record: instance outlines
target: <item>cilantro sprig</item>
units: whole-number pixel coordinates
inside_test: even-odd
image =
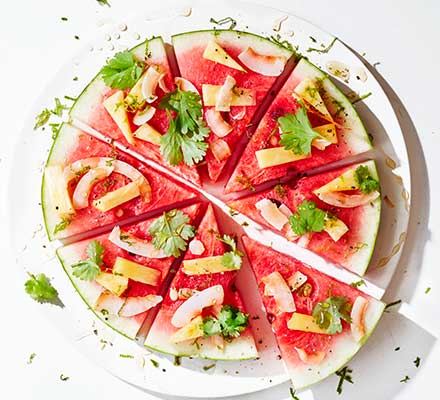
[[[149,232],[153,239],[152,242],[157,249],[162,249],[167,256],[172,256],[177,257],[186,249],[189,239],[195,235],[195,228],[189,224],[190,220],[188,215],[179,210],[175,209],[167,212],[164,212],[162,216],[156,219],[150,226]]]
[[[305,106],[303,106],[297,109],[296,114],[289,113],[277,119],[281,130],[281,139],[279,143],[287,150],[292,150],[294,154],[301,155],[307,155],[311,153],[311,147],[313,139],[321,137],[318,133],[314,131],[308,118]]]
[[[52,285],[49,278],[43,273],[35,275],[28,272],[30,279],[25,282],[25,291],[32,299],[41,303],[53,302],[58,300],[58,292]]]
[[[225,234],[226,235],[216,237],[217,239],[226,244],[231,248],[231,250],[223,254],[221,261],[223,265],[229,269],[234,270],[240,269],[242,264],[242,260],[243,254],[238,250],[237,245],[235,239],[230,236]]]
[[[297,212],[291,215],[289,219],[291,228],[295,234],[301,236],[308,232],[320,232],[325,228],[325,223],[326,213],[320,209],[316,207],[316,203],[312,201],[305,200],[297,207]]]
[[[249,314],[245,314],[235,307],[228,305],[224,305],[217,317],[209,316],[204,318],[202,327],[204,335],[204,337],[209,337],[215,335],[220,335],[227,340],[237,337],[245,330],[248,325]]]
[[[41,127],[42,127],[48,123],[52,116],[62,117],[64,110],[66,110],[70,107],[60,102],[62,101],[57,97],[55,97],[54,102],[55,102],[55,106],[51,109],[46,108],[41,111],[36,117],[35,120],[35,124],[33,129],[35,130]]]
[[[183,161],[186,165],[192,166],[204,159],[208,146],[205,140],[208,136],[210,131],[206,125],[202,117],[202,106],[200,102],[200,96],[196,93],[189,91],[185,91],[177,87],[174,91],[165,95],[159,104],[159,108],[167,111],[169,122],[169,126],[167,131],[161,138],[161,144],[160,148],[162,156],[172,165],[177,165]],[[173,112],[175,115],[174,119],[172,116]]]
[[[103,262],[103,258],[104,248],[100,242],[96,240],[92,240],[88,245],[86,249],[86,253],[88,257],[86,260],[82,260],[70,266],[74,269],[73,274],[76,277],[82,280],[90,281],[95,280],[101,270],[101,266]]]
[[[348,299],[343,296],[331,296],[321,302],[318,302],[315,306],[312,313],[313,318],[320,328],[325,329],[328,334],[342,333],[342,319],[348,323],[351,323],[351,318],[349,314],[351,309],[351,305]]]
[[[124,90],[130,88],[132,88],[141,76],[145,65],[143,62],[136,60],[133,54],[127,50],[115,54],[113,58],[109,59],[106,64],[101,70],[101,75],[106,85],[110,86],[113,89],[119,89]]]
[[[380,186],[378,181],[372,177],[371,173],[368,167],[364,165],[361,165],[355,169],[355,180],[358,185],[361,192],[365,194],[368,194],[375,191],[378,191]]]

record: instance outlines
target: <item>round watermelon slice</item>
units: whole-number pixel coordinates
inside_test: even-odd
[[[159,210],[176,203],[193,199],[197,196],[195,192],[186,188],[156,171],[130,156],[68,124],[64,124],[54,142],[48,158],[42,183],[42,206],[47,233],[50,240],[64,238],[84,232],[151,211]],[[138,196],[106,211],[101,211],[93,205],[94,201],[129,184],[131,180],[126,176],[115,171],[114,161],[124,162],[124,167],[147,180],[151,191],[148,200]],[[103,159],[103,167],[113,169],[107,178],[92,180],[89,194],[85,191],[89,203],[80,209],[74,209],[72,198],[81,180],[92,168],[86,162],[83,168],[73,168],[75,162],[99,157]]]
[[[384,304],[353,287],[321,273],[293,258],[279,253],[244,236],[243,242],[258,283],[261,296],[279,346],[282,357],[295,389],[300,389],[322,380],[339,369],[352,358],[355,354],[365,343],[374,330],[384,310]],[[317,323],[309,321],[316,304],[323,302],[330,297],[335,298],[343,298],[348,306],[347,314],[351,312],[352,324],[342,320],[341,332],[332,334],[322,333],[314,333],[310,327]],[[289,281],[290,277],[300,274],[303,280],[293,292],[289,292],[297,310],[293,312],[280,312],[274,297],[268,294],[266,286],[268,275],[278,272],[285,281]],[[361,335],[354,334],[351,325],[355,326],[360,321],[362,325],[362,331]],[[301,324],[296,321],[294,327],[290,321],[300,320],[292,317],[296,315],[305,316],[306,323]],[[356,312],[359,304],[366,306],[360,314]]]
[[[366,204],[347,208],[330,205],[320,199],[314,192],[325,185],[341,176],[347,176],[350,171],[356,171],[360,166],[368,168],[373,179],[380,181],[374,161],[368,161],[363,163],[352,165],[301,179],[295,183],[279,185],[257,194],[229,202],[230,207],[248,216],[256,222],[284,235],[291,240],[295,240],[303,246],[329,260],[360,275],[366,273],[374,248],[379,226],[381,209],[381,201],[380,196]],[[296,213],[300,204],[305,201],[313,201],[319,209],[327,211],[344,223],[343,232],[334,232],[337,236],[332,239],[333,231],[312,232],[310,237],[305,242],[297,237],[292,237],[292,230],[288,221],[288,215],[284,216],[282,228],[276,229],[268,217],[264,217],[262,211],[258,209],[258,203],[263,199],[268,199],[280,209],[287,207],[288,213]],[[358,194],[359,190],[344,192]],[[334,231],[339,227],[335,224]]]
[[[187,275],[184,271],[184,263],[177,273],[163,302],[146,339],[145,345],[150,348],[161,352],[178,356],[189,356],[219,360],[251,359],[257,357],[257,352],[251,329],[249,326],[237,337],[219,342],[218,335],[206,338],[200,337],[190,340],[175,342],[171,338],[178,330],[171,322],[176,310],[188,300],[178,295],[188,291],[199,291],[219,285],[223,286],[224,296],[223,305],[231,306],[245,313],[245,309],[242,300],[233,283],[237,271],[227,271],[216,273],[206,273],[195,275]],[[202,245],[194,255],[191,251],[191,243],[183,262],[189,260],[202,259],[206,257],[223,255],[226,250],[224,243],[217,239],[219,230],[213,208],[209,205],[205,215],[200,224],[193,242]],[[204,310],[205,316],[209,315],[209,308]]]
[[[129,302],[133,308],[133,301],[141,301],[148,296],[157,296],[160,292],[161,287],[175,259],[174,257],[152,258],[135,254],[120,247],[110,240],[109,233],[98,236],[62,247],[56,251],[64,269],[76,290],[92,312],[109,327],[133,340],[147,315],[148,310],[129,316],[122,316]],[[92,241],[98,241],[104,248],[101,268],[102,272],[111,274],[118,257],[148,268],[159,271],[159,278],[154,286],[129,278],[127,288],[117,296],[111,293],[96,281],[83,280],[74,275],[75,269],[72,265],[88,258],[87,248]],[[137,239],[141,241],[151,242],[151,237],[148,232],[154,218],[152,218],[132,225],[120,227],[120,235],[130,236],[130,240]],[[198,204],[181,209],[193,222],[201,205]],[[162,300],[153,297],[154,302]],[[129,314],[136,313],[136,310],[128,313]],[[152,303],[150,308],[155,307]]]
[[[287,60],[293,55],[291,51],[265,38],[251,33],[228,30],[208,30],[183,33],[173,36],[172,40],[181,76],[192,83],[204,101],[204,115],[209,127],[213,128],[208,116],[216,108],[207,100],[203,86],[222,86],[228,76],[234,79],[234,93],[238,96],[239,92],[249,90],[254,101],[245,106],[232,103],[229,111],[221,113],[221,117],[229,127],[229,132],[224,136],[218,136],[213,130],[208,139],[211,148],[207,153],[206,158],[209,177],[213,181],[217,181],[225,165],[240,139],[247,131],[257,108],[268,93],[277,76],[281,73]],[[268,59],[280,63],[278,71],[264,71]],[[257,65],[250,64],[249,60],[240,55],[250,49]],[[215,151],[219,142],[223,144],[220,148],[219,155]],[[208,54],[214,43],[216,47],[212,51],[214,55]]]
[[[289,173],[299,173],[326,164],[368,151],[372,148],[370,141],[364,126],[354,107],[346,97],[324,73],[308,61],[303,58],[298,63],[266,113],[243,153],[225,188],[225,193],[229,193],[248,189],[265,182],[282,177]],[[266,167],[261,167],[256,155],[263,150],[282,146],[278,143],[280,138],[277,122],[279,118],[289,113],[296,113],[302,106],[299,100],[304,103],[306,102],[296,96],[295,90],[305,82],[310,82],[310,88],[305,87],[303,95],[305,98],[308,93],[319,93],[320,97],[315,106],[321,109],[322,113],[307,103],[307,115],[313,128],[322,127],[332,123],[335,131],[337,142],[334,141],[323,150],[313,146],[309,157],[297,157],[297,160],[288,162],[284,159],[285,154],[282,149],[276,156],[283,158],[279,164],[269,161]],[[272,154],[269,158],[276,157]]]
[[[78,120],[90,126],[105,136],[118,142],[142,156],[159,164],[171,170],[196,185],[200,185],[200,178],[196,169],[182,164],[174,167],[169,164],[162,158],[158,144],[136,138],[133,143],[129,143],[121,130],[105,108],[103,102],[118,91],[107,87],[99,73],[83,91],[71,108],[70,115],[74,121]],[[156,110],[152,118],[148,121],[148,125],[161,135],[167,131],[169,125],[167,113],[158,108],[158,104],[165,93],[161,86],[167,91],[173,90],[174,83],[168,60],[164,43],[161,37],[157,37],[140,44],[130,50],[136,59],[144,61],[147,66],[154,66],[164,75],[163,79],[156,89],[158,99],[151,104]],[[135,133],[138,128],[133,122],[134,113],[127,113],[131,131]]]

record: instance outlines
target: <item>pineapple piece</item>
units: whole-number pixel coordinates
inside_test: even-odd
[[[67,218],[76,212],[75,211],[69,194],[67,188],[67,183],[64,177],[63,168],[59,165],[53,165],[45,168],[44,177],[45,184],[49,191],[49,196],[55,208],[56,214],[61,218]]]
[[[229,67],[243,72],[248,72],[236,61],[218,44],[214,41],[210,41],[205,49],[203,54],[203,58]]]
[[[295,87],[294,91],[300,98],[308,103],[312,106],[324,116],[331,120],[333,119],[327,108],[319,92],[319,88],[317,87],[316,83],[309,78],[307,78],[302,81]]]
[[[155,129],[150,125],[146,123],[142,125],[134,132],[133,136],[138,139],[145,141],[146,141],[155,145],[160,145],[160,143],[162,135]]]
[[[116,296],[120,296],[128,287],[128,278],[122,276],[116,275],[112,273],[100,272],[96,279],[99,284],[112,293]]]
[[[309,332],[323,334],[327,334],[326,330],[319,327],[312,316],[295,312],[287,323],[288,328],[291,330],[297,330],[305,332]]]
[[[135,143],[128,118],[127,113],[123,105],[124,99],[124,92],[119,90],[109,97],[104,100],[103,103],[104,108],[105,108],[117,125],[122,132],[127,141],[131,144]]]
[[[283,147],[275,147],[273,148],[269,148],[256,151],[255,155],[257,159],[260,168],[266,168],[278,165],[280,165],[300,160],[310,157],[310,154],[307,155],[297,154],[290,150],[287,150]]]
[[[139,184],[136,182],[130,182],[130,183],[104,195],[104,196],[98,199],[93,201],[93,206],[102,212],[106,212],[126,202],[135,198],[140,195],[139,188]]]
[[[232,96],[230,106],[251,106],[256,105],[256,94],[255,90],[251,89],[241,88],[235,88],[232,92]],[[218,95],[222,86],[218,85],[202,84],[202,92],[203,102],[205,106],[215,106],[216,104]]]
[[[326,215],[325,219],[325,223],[324,232],[325,230],[336,243],[349,229],[345,223],[341,220],[334,216],[330,216]]]
[[[106,291],[103,291],[98,298],[95,303],[94,308],[97,311],[101,311],[105,310],[111,315],[118,315],[119,312],[124,303],[124,299]]]
[[[161,277],[161,271],[137,263],[118,256],[113,267],[113,273],[131,279],[135,281],[140,282],[154,286],[157,286],[159,282]]]
[[[198,275],[216,273],[220,272],[224,272],[234,270],[239,268],[232,269],[225,266],[222,262],[222,255],[218,256],[212,256],[188,260],[184,260],[182,268],[184,273],[188,275]]]
[[[203,336],[203,331],[202,327],[203,321],[202,317],[200,316],[195,317],[191,322],[179,329],[170,337],[170,342],[177,343],[189,340],[193,340]]]
[[[329,142],[334,144],[338,143],[338,139],[335,124],[331,123],[330,124],[326,124],[315,127],[312,129],[316,132]]]
[[[333,192],[344,191],[348,191],[357,189],[359,187],[356,181],[355,176],[355,168],[352,168],[344,173],[313,192],[317,196],[320,194]]]

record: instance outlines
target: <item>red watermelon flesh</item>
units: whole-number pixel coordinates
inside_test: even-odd
[[[342,343],[347,346],[355,346],[351,336],[350,325],[342,320],[343,329],[341,333],[332,335],[322,334],[292,330],[286,326],[293,313],[280,313],[277,308],[273,297],[265,296],[263,278],[273,272],[278,271],[285,280],[298,271],[307,277],[307,281],[311,286],[310,296],[302,296],[296,291],[292,293],[296,307],[296,312],[303,314],[311,315],[314,307],[317,303],[328,298],[331,291],[331,296],[344,296],[352,305],[359,296],[369,301],[369,306],[373,310],[378,307],[379,317],[384,307],[381,303],[350,285],[341,282],[324,274],[289,256],[282,254],[247,237],[243,237],[246,252],[256,277],[260,292],[268,317],[269,321],[276,336],[283,360],[286,364],[296,389],[314,382],[306,381],[301,381],[301,378],[316,381],[323,379],[326,375],[327,364],[332,364],[332,360],[339,355],[333,350]],[[295,348],[303,349],[307,354],[311,355],[317,352],[326,352],[326,357],[323,363],[323,376],[319,376],[319,366],[305,364],[299,357]],[[317,376],[311,377],[305,375],[314,368],[318,368]],[[371,325],[375,325],[377,321],[366,321],[368,334]],[[333,364],[330,368],[339,368],[348,360],[343,360],[339,366]],[[347,353],[348,359],[361,347],[357,345],[352,354]]]
[[[311,157],[300,160],[266,168],[260,168],[255,153],[259,150],[280,146],[279,142],[280,134],[277,125],[278,118],[289,113],[295,114],[300,105],[292,95],[295,87],[304,79],[297,76],[296,67],[293,71],[264,116],[246,147],[225,188],[225,193],[230,193],[248,189],[268,181],[283,177],[287,174],[299,173],[313,168],[349,157],[369,149],[370,145],[364,143],[355,145],[350,137],[357,133],[362,137],[366,135],[363,126],[356,132],[347,124],[348,116],[342,112],[331,113],[336,123],[336,130],[338,138],[338,143],[329,145],[322,151],[312,146]],[[313,127],[330,123],[310,109],[306,112]],[[332,110],[337,100],[341,104],[343,100],[331,98],[326,92],[321,94],[328,109]],[[347,101],[344,95],[336,89],[336,93]],[[349,111],[357,117],[356,113],[350,104],[351,109]],[[301,60],[299,66],[303,66],[305,61]],[[334,90],[333,84],[330,88]]]
[[[64,150],[61,161],[64,168],[75,161],[92,157],[110,157],[128,163],[144,175],[151,187],[151,201],[147,203],[139,196],[106,212],[102,212],[92,206],[92,201],[101,197],[107,193],[127,184],[131,181],[126,177],[117,173],[113,173],[105,179],[98,182],[93,186],[89,198],[89,207],[77,210],[69,225],[54,237],[63,238],[88,231],[97,227],[103,226],[138,215],[163,208],[179,202],[195,198],[197,194],[193,191],[179,184],[142,163],[136,159],[116,149],[110,145],[78,130],[71,128],[61,129],[54,145],[56,151],[57,143],[73,142],[73,146]],[[78,181],[73,179],[69,188],[71,196]],[[57,162],[49,157],[48,166]],[[56,212],[49,208],[44,213]],[[54,232],[52,227],[49,231]]]
[[[221,273],[217,273],[197,275],[186,275],[180,267],[173,280],[166,296],[163,301],[159,312],[150,331],[156,336],[159,332],[160,335],[169,336],[179,330],[171,324],[171,319],[178,308],[184,303],[183,299],[172,300],[170,296],[170,290],[178,290],[182,288],[194,289],[199,291],[217,285],[222,285],[224,290],[224,305],[231,305],[246,313],[243,302],[233,282],[238,271],[229,271]],[[226,247],[223,242],[218,240],[219,229],[212,205],[209,205],[205,214],[198,228],[194,239],[199,240],[203,243],[205,250],[201,255],[194,255],[188,250],[185,256],[184,260],[221,255],[227,251]],[[240,337],[248,336],[252,337],[252,332],[250,326],[246,330],[241,333]],[[212,311],[209,308],[204,310],[202,316],[212,315]],[[154,343],[149,343],[149,336],[147,339],[146,344],[154,347]],[[157,348],[159,351],[164,349]]]
[[[121,257],[142,265],[161,271],[161,276],[158,285],[154,286],[139,282],[129,279],[128,287],[120,297],[143,297],[149,295],[158,295],[171,266],[176,259],[172,256],[160,259],[150,258],[134,254],[120,248],[108,239],[109,233],[107,233],[78,242],[72,244],[62,248],[57,252],[65,268],[76,287],[79,279],[72,275],[73,270],[70,265],[88,257],[86,250],[88,245],[91,241],[96,240],[104,247],[102,271],[111,272],[117,257]],[[150,241],[153,240],[149,233],[149,228],[156,218],[151,218],[135,224],[121,227],[121,231],[132,235],[139,239]],[[180,209],[189,216],[191,223],[193,223],[200,208],[200,203]],[[147,311],[129,318],[138,322],[139,326],[144,321]],[[82,293],[84,298],[88,299],[88,293]],[[87,304],[93,309],[95,304]],[[93,286],[93,281],[88,283]],[[82,286],[86,283],[82,281]]]
[[[299,205],[305,200],[314,201],[319,209],[328,211],[346,224],[349,229],[336,243],[327,232],[313,232],[311,238],[306,247],[310,250],[335,263],[351,270],[355,269],[352,263],[353,256],[361,250],[364,251],[368,241],[372,241],[371,246],[374,246],[375,232],[373,238],[365,238],[364,224],[375,224],[375,221],[370,220],[370,210],[376,206],[372,204],[350,208],[342,208],[329,205],[318,198],[313,191],[321,187],[339,176],[349,169],[355,168],[359,164],[356,164],[309,177],[305,177],[294,183],[279,185],[257,194],[229,202],[230,207],[246,215],[258,223],[272,230],[277,230],[265,220],[255,205],[259,201],[264,198],[273,200],[278,206],[282,203],[288,207],[291,212],[295,213]],[[288,237],[292,231],[290,225],[286,224],[283,228],[281,234]],[[350,193],[359,193],[356,189]],[[369,257],[365,262],[368,264]]]
[[[95,81],[91,82],[90,89],[86,89],[84,96],[84,102],[88,102],[86,108],[81,102],[81,96],[72,109],[71,114],[107,137],[112,139],[124,145],[128,148],[138,153],[142,156],[159,164],[171,170],[180,176],[195,184],[200,186],[200,178],[196,168],[191,168],[183,164],[176,166],[172,166],[165,161],[162,157],[159,146],[139,139],[135,139],[135,145],[128,143],[123,134],[103,105],[103,101],[117,91],[107,87],[101,80],[96,86],[95,90],[93,86]],[[164,45],[161,38],[154,38],[149,45],[149,56],[146,60],[146,65],[157,66],[165,75],[164,82],[167,89],[171,92],[175,87]],[[165,93],[158,85],[156,90],[157,100],[151,104],[156,110],[153,117],[148,123],[160,133],[163,134],[167,131],[169,124],[168,116],[165,110],[161,110],[158,106]],[[133,123],[134,113],[127,113],[132,132],[135,132],[138,127]],[[138,56],[144,54],[145,45],[141,45],[132,50]],[[96,91],[89,100],[87,90]],[[129,89],[124,92],[128,93]]]
[[[248,131],[250,123],[254,114],[277,77],[264,76],[249,69],[242,65],[247,71],[246,73],[203,58],[203,54],[209,41],[215,39],[233,59],[239,63],[238,55],[248,48],[248,43],[224,35],[222,31],[216,32],[206,32],[193,32],[198,36],[193,45],[188,46],[185,42],[181,44],[180,38],[185,35],[178,35],[173,38],[173,44],[181,76],[193,83],[201,95],[203,84],[223,85],[227,76],[232,76],[236,81],[236,87],[256,90],[256,106],[232,106],[230,113],[223,113],[224,120],[234,128],[224,139],[233,153],[239,140]],[[209,149],[206,156],[209,177],[214,183],[218,179],[228,159],[221,161],[217,160]],[[219,138],[212,132],[207,140],[210,144]],[[241,119],[234,119],[239,113],[243,115]],[[204,112],[211,107],[204,106]]]

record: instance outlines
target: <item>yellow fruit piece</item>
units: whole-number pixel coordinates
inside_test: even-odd
[[[212,256],[206,257],[193,259],[189,260],[184,260],[182,268],[184,273],[188,275],[198,275],[214,273],[230,271],[234,269],[228,268],[222,264],[222,256]]]
[[[131,144],[134,144],[133,136],[127,114],[123,104],[124,100],[124,94],[122,91],[118,91],[103,101],[103,105],[117,125],[122,132],[127,141]]]
[[[308,78],[306,78],[297,85],[294,91],[300,98],[308,103],[312,106],[324,116],[332,120],[332,117],[327,108],[319,92],[319,89],[315,82]]]
[[[255,90],[251,89],[241,88],[235,88],[232,93],[232,97],[231,99],[230,106],[251,106],[256,105],[256,94]],[[204,106],[215,106],[216,104],[218,94],[222,86],[218,85],[202,84],[202,94]]]
[[[312,129],[324,138],[330,142],[334,144],[338,142],[337,134],[335,125],[333,123],[327,124],[315,127]]]
[[[357,189],[359,187],[356,181],[355,176],[355,168],[353,168],[343,173],[343,174],[329,182],[323,186],[313,192],[316,195],[324,193],[343,191],[348,191]]]
[[[216,62],[237,70],[244,72],[247,71],[237,62],[218,44],[214,41],[210,41],[205,49],[203,54],[203,58]]]
[[[177,343],[189,340],[193,340],[203,336],[203,332],[202,327],[203,320],[201,316],[197,316],[197,317],[193,319],[190,323],[184,326],[178,330],[170,337],[170,342]]]
[[[117,296],[119,296],[127,289],[128,285],[128,278],[124,277],[125,276],[116,275],[112,273],[100,272],[96,279],[99,284],[112,293]]]
[[[273,148],[264,149],[256,151],[255,155],[257,159],[260,168],[266,168],[278,165],[280,165],[300,160],[310,157],[310,154],[307,155],[297,154],[290,150],[287,150],[283,147],[275,147]]]
[[[146,141],[155,145],[160,145],[160,143],[162,135],[155,129],[150,125],[146,123],[142,125],[133,133],[134,137],[141,140]]]
[[[341,220],[334,216],[329,216],[331,217],[326,216],[325,223],[324,232],[325,230],[336,243],[349,229],[345,223]]]
[[[113,267],[113,274],[120,275],[126,278],[129,278],[135,281],[144,283],[153,286],[157,286],[159,282],[161,277],[161,271],[137,263],[118,256]]]
[[[129,97],[138,103],[143,103],[144,99],[142,92],[142,84],[146,74],[146,72],[144,72],[137,82],[135,84],[128,94],[127,97]]]
[[[60,218],[67,218],[75,213],[70,196],[68,192],[67,183],[64,177],[63,168],[59,165],[55,165],[46,167],[44,175],[44,179],[45,185],[48,189],[50,198],[56,213]]]
[[[93,201],[93,206],[100,211],[105,212],[118,206],[126,202],[135,198],[140,195],[139,186],[138,182],[130,182],[130,183],[104,195],[104,196],[98,199]]]
[[[288,328],[291,330],[297,330],[305,332],[310,332],[314,333],[327,334],[327,332],[323,329],[318,326],[311,315],[307,315],[294,312],[291,318],[287,323]]]

